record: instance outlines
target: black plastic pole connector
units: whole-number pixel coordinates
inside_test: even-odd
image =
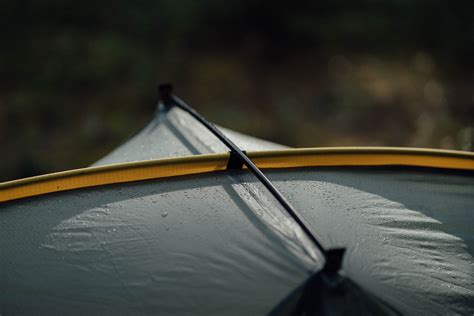
[[[341,268],[344,251],[342,248],[326,250],[323,246],[316,234],[306,222],[304,219],[293,207],[273,184],[253,162],[248,157],[245,153],[241,150],[217,128],[203,117],[195,110],[173,94],[173,88],[171,84],[167,83],[159,85],[160,102],[168,109],[175,106],[187,112],[202,124],[230,149],[231,153],[230,159],[234,160],[237,159],[251,171],[298,224],[309,238],[323,255],[326,262],[323,270],[331,273],[336,272]],[[235,165],[234,161],[231,165]]]
[[[230,154],[229,157],[226,170],[239,170],[243,168],[244,164],[243,162],[238,155],[237,156],[234,152],[230,151],[229,154]],[[244,151],[241,152],[246,155],[246,152]]]
[[[324,271],[330,274],[332,274],[336,273],[341,269],[342,265],[343,257],[345,252],[345,248],[334,248],[326,250],[326,261],[322,271]]]

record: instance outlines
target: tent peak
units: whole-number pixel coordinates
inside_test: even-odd
[[[171,96],[173,91],[173,85],[170,83],[162,83],[158,85],[158,89],[159,101],[161,101],[164,105],[166,109],[168,109],[172,107],[172,100]]]

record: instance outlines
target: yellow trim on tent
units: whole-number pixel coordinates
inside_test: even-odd
[[[111,184],[178,176],[198,174],[226,170],[229,153],[202,155],[125,163],[71,170],[0,183],[0,202],[7,201],[49,193]],[[250,152],[247,154],[258,167],[263,169],[335,166],[404,166],[427,167],[464,170],[474,170],[474,153],[459,151],[424,149],[369,147],[346,147],[344,148],[316,148]]]

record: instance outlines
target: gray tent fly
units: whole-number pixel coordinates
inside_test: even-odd
[[[474,155],[468,152],[390,148],[338,148],[292,149],[212,125],[164,87],[159,110],[148,125],[115,150],[88,168],[0,183],[0,315],[51,314],[278,315],[386,315],[453,314],[472,315],[474,311],[473,227],[474,197]]]

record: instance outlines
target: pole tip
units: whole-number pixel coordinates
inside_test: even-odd
[[[336,273],[341,269],[342,265],[342,263],[345,251],[345,248],[333,248],[335,249],[331,249],[327,250],[326,255],[326,262],[324,267],[323,270],[330,273]]]
[[[171,83],[161,83],[163,84],[159,84],[158,89],[159,96],[159,100],[163,102],[166,105],[170,105],[171,101],[171,95],[173,91],[173,87]]]

